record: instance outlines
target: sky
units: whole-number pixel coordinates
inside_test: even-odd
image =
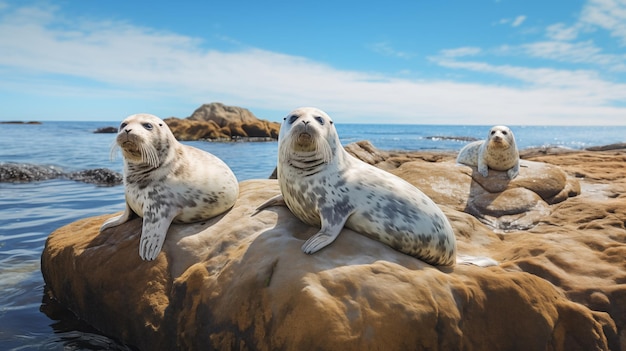
[[[130,114],[145,112],[162,117],[186,118],[204,103],[217,102],[246,108],[260,118],[278,122],[293,109],[309,105],[326,111],[336,122],[347,123],[486,125],[626,125],[626,0],[464,0],[362,1],[342,0],[294,1],[198,1],[58,0],[54,1],[0,0],[0,120],[120,121]]]

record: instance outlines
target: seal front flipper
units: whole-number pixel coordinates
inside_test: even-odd
[[[171,223],[177,214],[172,209],[169,214],[166,209],[162,210],[144,211],[144,215],[139,250],[140,257],[144,260],[150,261],[156,259],[161,250]]]
[[[512,180],[513,179],[517,177],[519,173],[519,162],[507,171],[507,174],[508,178]]]
[[[286,206],[286,204],[282,195],[283,194],[280,194],[273,197],[266,201],[258,207],[256,208],[254,212],[251,216],[253,216],[257,214],[261,211],[268,207],[277,206]]]
[[[486,162],[481,158],[478,159],[477,169],[480,174],[484,177],[488,177],[488,166]]]
[[[337,238],[341,231],[350,214],[343,218],[337,223],[331,223],[323,218],[321,218],[322,223],[321,230],[310,238],[303,244],[302,249],[303,253],[312,254],[316,252],[329,245]]]
[[[109,219],[104,222],[100,228],[100,233],[106,229],[120,225],[134,218],[139,217],[130,208],[128,204],[126,202],[126,206],[124,211],[123,214]]]

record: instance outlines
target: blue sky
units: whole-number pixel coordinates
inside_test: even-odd
[[[301,106],[315,106],[328,112],[338,123],[376,123],[512,125],[626,125],[626,0],[527,0],[443,1],[429,0],[372,2],[356,1],[180,1],[52,1],[0,1],[0,120],[74,120],[119,121],[131,113],[146,112],[163,117],[187,117],[201,104],[215,101],[247,108],[260,118],[278,121],[291,110]]]

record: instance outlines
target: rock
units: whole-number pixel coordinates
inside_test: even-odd
[[[34,125],[38,125],[42,124],[42,122],[36,121],[0,121],[0,124],[21,124]]]
[[[185,119],[180,119],[173,117],[164,120],[168,125],[178,140],[197,140],[238,141],[242,140],[251,141],[258,141],[277,140],[280,127],[280,123],[258,119],[248,110],[240,107],[226,106],[220,103],[213,103],[203,105],[194,111],[192,115]]]
[[[123,177],[120,173],[104,168],[100,168],[96,169],[92,169],[69,173],[67,177],[72,180],[101,185],[112,186],[121,185],[123,182]]]
[[[614,143],[616,144],[611,144],[602,146],[598,146],[586,148],[586,150],[591,151],[608,151],[613,150],[626,149],[626,143]]]
[[[57,300],[100,331],[143,350],[208,349],[267,350],[281,349],[402,350],[410,349],[611,350],[626,349],[626,168],[625,152],[580,152],[572,154],[536,156],[522,172],[517,186],[507,187],[503,205],[509,206],[509,195],[532,198],[550,210],[530,229],[499,233],[464,211],[462,201],[474,186],[482,194],[491,194],[472,178],[472,169],[453,164],[447,156],[433,162],[406,155],[391,156],[410,159],[393,171],[413,182],[428,175],[423,191],[434,197],[452,223],[461,254],[489,256],[501,265],[487,268],[463,265],[440,270],[345,228],[333,244],[312,256],[301,253],[302,242],[319,230],[301,223],[284,207],[271,207],[253,216],[256,206],[280,192],[276,180],[253,180],[242,182],[236,207],[222,216],[196,224],[173,224],[157,261],[145,262],[138,257],[140,218],[100,234],[97,229],[109,215],[84,219],[58,229],[48,237],[42,257],[42,272],[48,288]],[[587,174],[587,178],[577,177],[581,194],[557,200],[542,186],[530,187],[526,178],[535,170],[555,170],[532,165],[542,158],[565,171],[566,177],[556,182],[564,187],[577,174]],[[486,209],[493,212],[500,199],[496,197]],[[600,172],[600,164],[614,165]],[[408,176],[417,171],[423,176]]]
[[[0,163],[0,182],[22,183],[38,181],[61,178],[65,178],[78,181],[100,185],[109,186],[120,185],[123,181],[122,175],[114,171],[108,169],[100,168],[67,173],[60,168],[53,166],[46,166],[30,164],[6,163]]]
[[[102,127],[95,130],[94,133],[117,133],[119,128],[110,126],[108,127]]]
[[[187,119],[199,121],[214,121],[220,128],[234,123],[239,125],[255,123],[258,119],[248,110],[244,108],[232,106],[228,106],[218,102],[216,103],[204,104],[195,110]]]
[[[0,182],[9,182],[20,183],[53,179],[60,177],[63,173],[61,170],[53,166],[43,166],[30,164],[8,163],[0,163]]]
[[[471,142],[479,140],[478,138],[465,136],[428,136],[424,139],[431,140],[449,140],[456,141]]]

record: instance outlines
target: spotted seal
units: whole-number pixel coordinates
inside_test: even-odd
[[[167,125],[158,117],[148,114],[136,114],[128,117],[121,123],[112,152],[120,148],[124,158],[124,177],[126,208],[122,215],[109,219],[101,226],[100,232],[123,223],[136,216],[143,217],[142,230],[139,249],[140,257],[145,260],[154,260],[160,252],[171,223],[189,223],[205,220],[223,213],[233,206],[239,193],[238,181],[230,168],[221,160],[212,154],[178,142]]]
[[[308,225],[321,227],[320,231],[307,240],[301,248],[305,253],[312,254],[329,245],[335,240],[344,226],[406,254],[416,257],[432,265],[449,266],[454,264],[456,259],[456,242],[452,227],[440,208],[428,197],[414,186],[398,177],[368,164],[350,155],[342,146],[332,119],[324,112],[316,108],[306,107],[294,110],[284,119],[279,134],[277,176],[282,194],[267,201],[257,208],[257,212],[273,205],[286,205],[295,216]]]
[[[489,168],[499,171],[506,171],[509,179],[514,179],[519,173],[519,155],[513,132],[507,126],[493,126],[489,132],[487,140],[479,140],[466,145],[460,151],[457,157],[457,162],[465,165],[477,167],[478,171],[483,177],[487,177]]]

